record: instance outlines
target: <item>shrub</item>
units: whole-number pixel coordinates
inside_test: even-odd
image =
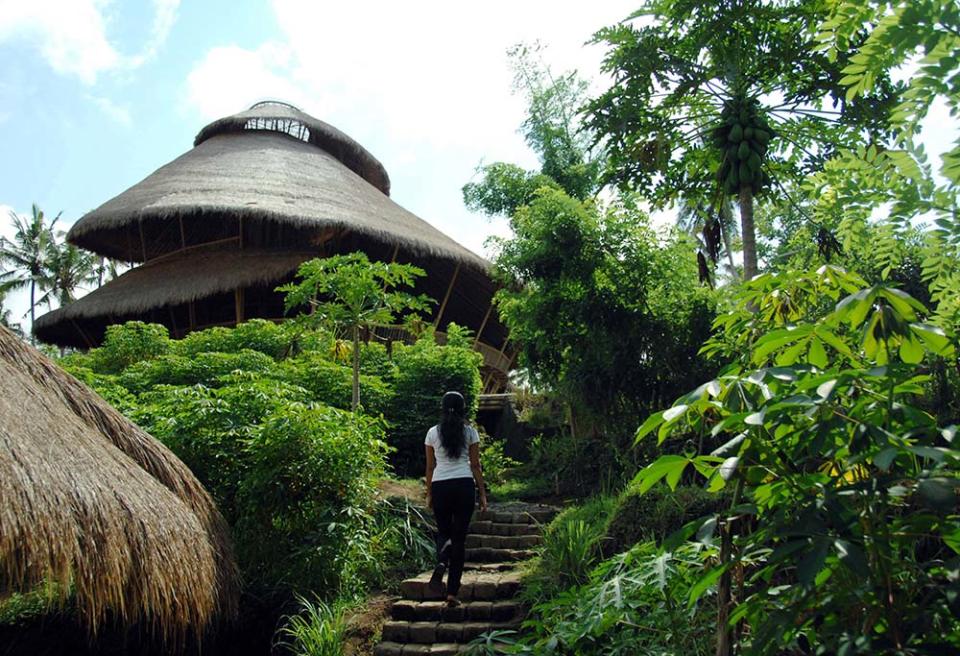
[[[661,553],[653,542],[637,544],[626,552],[602,563],[591,572],[585,585],[570,590],[535,606],[525,625],[527,632],[520,645],[509,649],[508,653],[536,654],[549,653],[575,654],[582,656],[617,654],[654,654],[676,656],[705,656],[714,652],[714,620],[716,613],[715,596],[705,596],[688,605],[691,590],[700,578],[705,558],[713,554],[712,550],[697,544],[684,545],[672,553]]]
[[[107,327],[103,345],[99,348],[91,350],[88,356],[91,369],[98,373],[118,373],[134,363],[160,356],[171,351],[172,345],[167,329],[161,325],[134,321],[119,325],[115,325]]]
[[[127,389],[136,393],[147,392],[159,384],[182,386],[202,385],[216,387],[222,384],[222,377],[235,371],[264,374],[274,369],[276,365],[271,357],[260,352],[248,349],[243,349],[237,352],[202,352],[190,356],[178,355],[166,355],[152,359],[135,363],[124,370],[119,376],[119,382]]]
[[[572,586],[586,583],[590,571],[599,560],[604,527],[615,502],[612,498],[600,496],[590,499],[584,505],[566,509],[554,518],[544,531],[541,553],[528,580],[524,595],[528,600],[537,601],[542,600]]]
[[[223,353],[236,353],[246,349],[265,354],[274,359],[279,359],[288,355],[294,341],[295,330],[287,324],[278,324],[264,319],[251,319],[232,328],[216,327],[190,333],[176,343],[178,352],[185,356],[193,356],[202,353],[218,352]]]
[[[296,589],[338,589],[350,541],[356,538],[372,499],[377,479],[384,474],[383,461],[386,449],[382,421],[326,406],[310,406],[292,403],[273,412],[253,434],[248,447],[248,469],[243,476],[238,496],[237,548],[242,559],[254,565],[247,574],[264,581],[278,582]]]
[[[377,503],[349,546],[349,552],[345,559],[349,569],[343,572],[341,578],[346,589],[365,589],[388,590],[393,588],[412,572],[425,570],[435,563],[435,547],[431,522],[425,514],[425,510],[411,503],[404,497],[394,497]]]
[[[518,466],[520,463],[510,458],[504,454],[504,442],[500,440],[493,440],[485,435],[481,437],[480,448],[480,459],[485,482],[489,486],[502,484],[505,480],[505,473],[509,468]]]
[[[308,390],[314,399],[337,408],[350,409],[352,393],[352,368],[331,361],[324,354],[316,352],[306,352],[282,363],[282,374],[285,379]],[[392,393],[388,385],[379,376],[361,375],[360,379],[361,395],[361,406],[367,414],[376,415],[382,414],[388,409]]]
[[[605,528],[604,554],[610,555],[624,551],[639,542],[650,541],[659,542],[691,521],[716,512],[730,504],[726,495],[712,494],[697,486],[679,486],[672,492],[664,484],[652,488],[645,493],[640,493],[635,486],[628,487],[620,496]]]

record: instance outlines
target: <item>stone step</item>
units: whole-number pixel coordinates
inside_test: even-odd
[[[466,602],[454,607],[448,606],[445,601],[425,601],[399,600],[394,603],[391,609],[391,616],[394,620],[411,622],[424,621],[456,622],[475,621],[512,622],[522,618],[526,610],[525,605],[513,600],[491,601],[476,601]]]
[[[527,506],[518,509],[502,508],[491,508],[486,511],[478,512],[474,515],[475,521],[482,522],[488,521],[494,523],[539,525],[548,523],[557,513],[557,509],[546,506]]]
[[[468,534],[466,538],[466,548],[472,548],[485,547],[499,549],[529,549],[542,543],[542,537],[538,535],[508,536],[494,535]]]
[[[481,571],[465,571],[461,580],[461,588],[458,595],[459,599],[464,602],[477,601],[489,601],[513,598],[519,588],[521,575],[517,570],[499,571]],[[401,594],[405,599],[417,601],[439,600],[445,598],[445,593],[437,594],[429,589],[429,581],[433,572],[425,572],[416,577],[402,581],[400,587]]]
[[[542,527],[538,524],[516,523],[502,523],[490,521],[475,521],[470,524],[468,531],[473,534],[511,536],[534,535],[540,535]]]
[[[466,560],[473,562],[515,562],[529,559],[536,555],[534,551],[523,549],[511,549],[482,547],[466,548],[465,556]]]
[[[432,644],[437,642],[446,643],[460,643],[469,642],[483,633],[504,630],[516,630],[520,627],[520,622],[493,622],[487,621],[469,622],[442,622],[428,621],[418,622],[396,621],[388,621],[383,625],[382,632],[383,640],[396,643],[409,643]]]
[[[453,656],[467,652],[470,648],[467,644],[445,643],[435,643],[431,645],[410,643],[406,644],[389,641],[382,641],[374,647],[373,656]]]
[[[464,571],[502,572],[516,569],[517,563],[513,562],[476,562],[466,561],[464,565]]]

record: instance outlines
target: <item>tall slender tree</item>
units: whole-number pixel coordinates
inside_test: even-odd
[[[426,310],[434,301],[423,295],[415,296],[402,290],[412,288],[418,278],[426,274],[423,270],[411,264],[371,262],[363,252],[310,260],[300,265],[297,275],[298,281],[277,288],[285,294],[285,311],[309,308],[309,313],[299,315],[298,320],[308,325],[325,325],[334,329],[335,333],[347,332],[351,340],[353,377],[351,409],[356,411],[360,403],[359,371],[360,367],[360,331],[370,332],[379,325],[391,325],[402,315],[410,313],[415,315]]]
[[[10,240],[0,237],[0,263],[6,270],[0,274],[0,291],[5,292],[29,287],[30,297],[29,313],[31,324],[31,332],[34,323],[36,306],[47,301],[47,296],[52,286],[49,271],[49,260],[52,246],[55,242],[53,228],[60,217],[60,213],[48,224],[42,210],[34,203],[31,215],[28,219],[11,212],[10,216],[14,229],[14,237]],[[37,291],[41,292],[41,297],[37,298]],[[31,336],[31,342],[35,344],[35,338]]]
[[[499,162],[480,167],[481,181],[467,183],[463,188],[464,203],[470,209],[492,215],[512,216],[518,207],[531,203],[538,188],[561,189],[575,199],[584,200],[595,195],[600,186],[600,173],[603,167],[602,149],[592,147],[593,135],[581,125],[580,110],[587,100],[588,83],[572,71],[557,75],[542,61],[542,47],[538,44],[520,44],[507,51],[514,70],[514,92],[523,95],[528,102],[527,115],[520,129],[528,145],[540,159],[540,170],[527,171],[514,164]]]
[[[895,91],[887,76],[880,76],[869,93],[850,103],[841,82],[849,56],[843,51],[832,57],[816,50],[818,29],[829,9],[823,0],[721,0],[708,6],[692,0],[649,0],[625,22],[599,31],[595,40],[609,47],[603,69],[614,77],[613,86],[589,104],[586,123],[609,150],[606,180],[647,193],[655,207],[666,207],[683,198],[717,207],[731,197],[739,205],[745,280],[757,274],[756,234],[753,214],[755,197],[768,193],[781,193],[784,185],[821,166],[839,148],[883,131]]]
[[[50,285],[50,294],[48,298],[54,299],[62,306],[75,300],[75,293],[78,288],[100,282],[102,275],[97,265],[98,258],[90,253],[64,241],[54,240],[50,245],[46,265],[48,278]]]

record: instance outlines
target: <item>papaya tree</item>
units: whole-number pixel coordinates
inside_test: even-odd
[[[831,57],[815,49],[819,26],[828,14],[825,1],[721,0],[704,11],[704,4],[687,0],[649,0],[626,21],[598,32],[594,41],[608,46],[603,69],[614,78],[611,87],[588,104],[585,125],[605,147],[608,154],[605,180],[645,192],[656,209],[681,201],[718,208],[733,197],[739,205],[745,279],[753,278],[758,269],[753,209],[756,197],[782,193],[786,185],[819,168],[839,146],[879,137],[892,104],[894,85],[882,73],[869,92],[851,102],[841,81],[848,57],[843,51]]]
[[[345,331],[351,339],[353,376],[351,409],[356,411],[360,402],[359,376],[360,330],[370,331],[379,325],[391,324],[402,314],[423,312],[434,301],[423,295],[415,296],[402,289],[412,287],[417,279],[426,274],[423,270],[411,264],[371,262],[365,254],[357,252],[344,255],[312,259],[300,265],[297,275],[298,281],[279,287],[278,291],[285,292],[285,308],[287,312],[299,308],[309,308],[309,313],[300,315],[299,320],[308,325],[325,325],[337,332]]]

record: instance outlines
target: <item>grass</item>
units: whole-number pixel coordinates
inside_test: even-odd
[[[490,500],[501,501],[540,501],[555,497],[555,487],[552,481],[527,465],[521,465],[506,470],[503,475],[503,481],[498,483],[489,483],[487,487]]]
[[[346,624],[344,618],[344,606],[337,604],[328,604],[317,598],[312,601],[298,595],[297,599],[300,605],[300,611],[287,617],[285,623],[278,632],[277,646],[285,648],[288,652],[297,656],[342,656],[344,639],[346,635]]]
[[[46,614],[61,607],[57,587],[54,583],[48,586],[42,585],[27,593],[13,593],[9,596],[0,600],[0,624],[10,625],[29,620]]]

